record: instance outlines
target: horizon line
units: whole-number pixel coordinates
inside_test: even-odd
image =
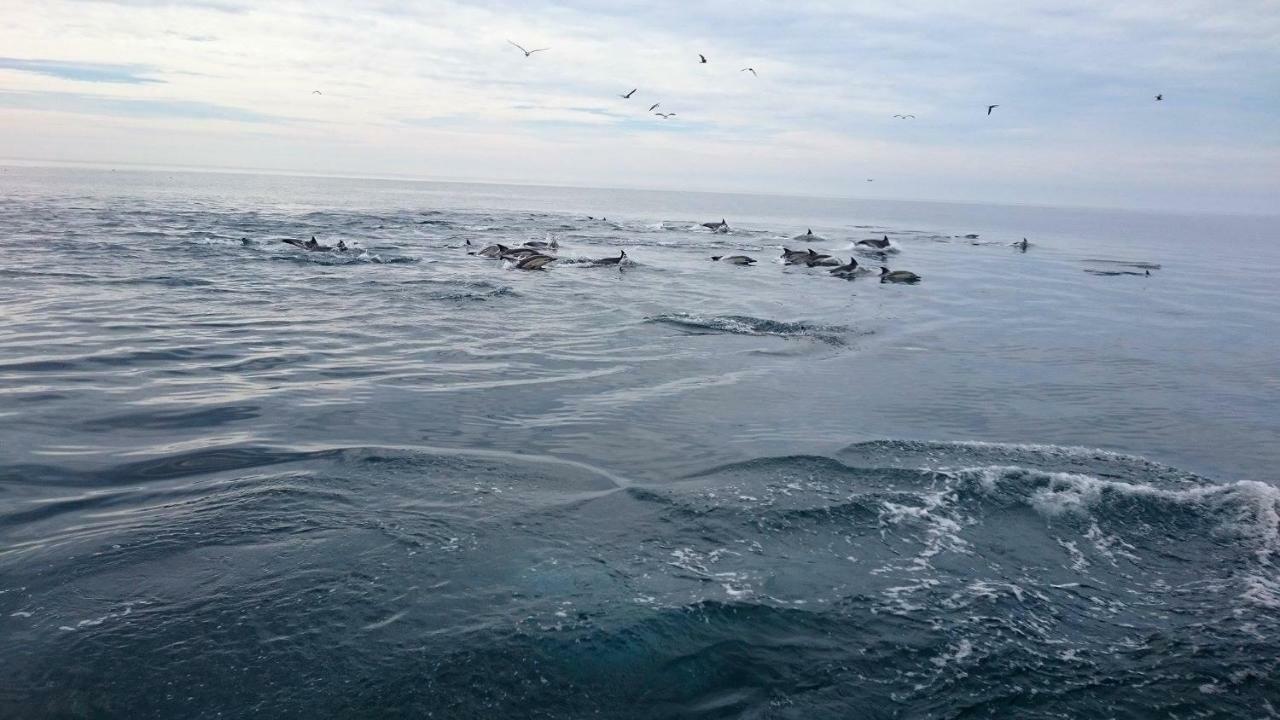
[[[509,179],[491,179],[460,177],[425,177],[416,175],[320,172],[281,168],[230,166],[192,166],[118,161],[62,160],[0,156],[0,167],[77,167],[93,169],[113,169],[117,167],[144,172],[170,172],[340,179],[446,184],[502,185],[524,187],[588,190],[621,190],[660,193],[685,193],[705,195],[729,195],[865,202],[910,203],[979,207],[986,206],[1059,210],[1091,210],[1114,211],[1141,214],[1159,214],[1179,216],[1208,216],[1280,218],[1280,213],[1220,210],[1179,210],[1170,208],[1114,205],[1059,205],[1033,202],[940,200],[936,199],[874,198],[834,195],[822,195],[741,190],[701,190],[644,186],[610,185],[590,186],[578,184]]]

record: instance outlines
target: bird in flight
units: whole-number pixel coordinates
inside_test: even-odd
[[[660,103],[653,103],[655,104],[651,105],[648,111],[652,112],[653,111],[660,106]]]
[[[672,113],[653,113],[657,116],[661,117],[665,120],[676,115],[673,111]]]
[[[740,72],[744,72],[748,71],[752,73],[752,75],[758,77],[758,75],[754,68],[748,67],[747,68],[743,68]]]
[[[509,44],[510,44],[516,47],[522,52],[523,52],[526,58],[530,57],[534,53],[545,51],[550,49],[548,48],[540,48],[531,50],[527,50],[522,46],[512,41],[508,40]]]
[[[1156,101],[1162,101],[1163,99],[1163,94],[1158,94],[1154,97]]]
[[[321,91],[317,90],[313,90],[312,94],[321,95],[322,95]]]
[[[699,54],[700,62],[702,64],[707,64],[708,62],[705,56],[706,55]]]
[[[621,94],[620,97],[624,99],[630,99],[637,90],[638,89],[634,89],[624,94]]]
[[[913,114],[896,114],[892,117],[902,119],[914,119],[917,117]]]
[[[990,116],[995,108],[999,107],[998,103],[993,105],[989,105],[987,109],[987,115]]]

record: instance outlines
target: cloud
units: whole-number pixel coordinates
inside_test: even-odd
[[[82,96],[84,77],[31,70],[0,72],[0,90],[24,95],[5,104],[76,114],[80,121],[24,128],[26,136],[80,148],[95,114],[135,119],[137,139],[122,135],[111,145],[122,161],[147,150],[149,118],[213,118],[251,134],[285,119],[295,151],[279,163],[324,156],[329,169],[360,174],[388,172],[429,175],[510,178],[518,158],[531,158],[522,178],[555,172],[555,182],[629,183],[637,177],[658,186],[712,185],[762,191],[816,187],[821,193],[1042,202],[1152,203],[1153,187],[1168,206],[1235,207],[1265,193],[1240,179],[1280,176],[1280,76],[1266,71],[1280,63],[1280,16],[1272,0],[1128,0],[1081,0],[1068,6],[1045,0],[955,0],[944,2],[798,0],[784,5],[723,0],[621,0],[606,6],[586,0],[277,1],[260,5],[224,0],[45,0],[12,4],[0,29],[0,47],[16,58],[42,58],[153,82],[104,82],[100,96]],[[221,163],[257,165],[263,148],[220,150]],[[552,48],[528,59],[506,42]],[[665,122],[645,110],[657,101],[677,116]],[[907,124],[890,117],[905,111],[918,117]],[[1073,168],[1106,175],[1105,184]],[[989,118],[984,108],[992,102],[1002,107]],[[638,86],[633,101],[616,96]],[[41,102],[31,95],[63,94]]]
[[[245,123],[280,123],[285,119],[248,110],[195,101],[134,99],[74,93],[28,92],[0,92],[0,108],[59,112],[86,115],[98,115],[140,118],[172,118],[196,120],[218,120]]]
[[[63,79],[83,82],[135,84],[160,83],[164,81],[144,76],[144,74],[154,74],[154,70],[144,65],[128,65],[105,63],[88,63],[38,59],[6,58],[0,56],[0,70],[11,70],[45,75]]]

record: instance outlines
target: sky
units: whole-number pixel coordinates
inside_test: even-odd
[[[343,175],[853,197],[1267,213],[1280,213],[1280,0],[1081,0],[1053,3],[1034,0],[816,0],[454,1],[0,0],[0,159],[268,170]],[[507,41],[550,49],[527,58]],[[676,116],[664,120],[647,111],[656,102]]]

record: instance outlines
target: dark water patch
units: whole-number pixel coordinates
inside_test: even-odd
[[[36,392],[32,393],[6,393],[5,397],[15,402],[28,403],[38,403],[51,402],[68,398],[68,394],[57,392]]]
[[[0,485],[60,485],[89,487],[154,482],[232,471],[239,471],[338,455],[340,451],[334,450],[299,452],[262,447],[224,447],[205,449],[106,467],[98,470],[74,470],[57,466],[28,464],[0,467]]]
[[[1038,444],[1020,444],[973,441],[948,442],[901,440],[882,440],[852,444],[835,455],[844,463],[856,467],[889,468],[922,468],[948,470],[960,467],[985,465],[1026,467],[1051,472],[1091,473],[1104,478],[1142,478],[1150,482],[1171,487],[1206,485],[1210,480],[1194,474],[1138,456],[1102,449]]]
[[[261,408],[253,405],[229,405],[192,410],[158,410],[114,415],[85,421],[81,426],[87,431],[104,431],[138,429],[145,430],[169,430],[185,428],[210,428],[260,417]]]
[[[0,372],[41,372],[84,371],[105,368],[118,368],[146,364],[162,364],[179,361],[204,360],[226,360],[236,358],[234,354],[214,351],[207,348],[185,347],[176,347],[160,350],[139,350],[61,359],[37,360],[0,364]]]
[[[436,292],[428,294],[427,299],[441,301],[485,301],[497,298],[510,297],[515,297],[519,295],[512,288],[500,287],[489,291],[481,292]]]
[[[238,374],[264,372],[283,368],[300,366],[312,361],[319,356],[309,353],[282,352],[273,354],[249,358],[232,363],[214,366],[208,368],[212,371]]]
[[[1158,263],[1120,260],[1114,260],[1091,258],[1084,258],[1083,262],[1131,267],[1143,270],[1158,270],[1162,268],[1162,265]]]
[[[394,287],[414,289],[421,288],[436,288],[425,294],[425,298],[431,300],[471,300],[482,301],[494,298],[515,297],[520,295],[509,286],[483,281],[466,281],[423,279],[393,281],[390,285]]]
[[[785,322],[740,315],[701,315],[689,313],[675,313],[656,316],[648,319],[649,322],[671,325],[685,330],[693,334],[704,334],[721,333],[756,336],[768,336],[788,338],[811,338],[832,345],[843,345],[847,343],[839,333],[847,332],[848,328],[844,326]]]
[[[52,271],[39,269],[33,270],[5,268],[0,268],[0,276],[11,277],[36,277],[63,278],[77,280],[97,280],[98,276],[87,273]]]
[[[217,285],[214,281],[188,276],[161,276],[126,278],[93,279],[93,282],[106,285],[152,285],[173,288],[185,288],[192,287],[211,288]]]
[[[1136,276],[1141,277],[1150,275],[1149,271],[1142,272],[1130,271],[1118,271],[1091,269],[1087,268],[1083,270],[1085,273],[1097,276],[1115,277],[1120,276]]]

